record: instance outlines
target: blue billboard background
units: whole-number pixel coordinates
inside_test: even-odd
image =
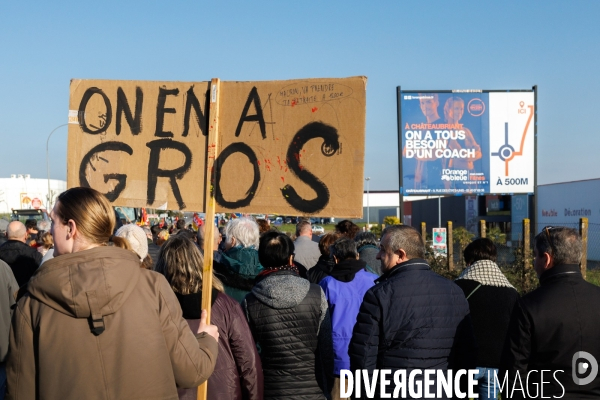
[[[488,93],[415,92],[401,92],[401,105],[402,175],[402,195],[479,194],[490,193],[489,144],[489,98]]]

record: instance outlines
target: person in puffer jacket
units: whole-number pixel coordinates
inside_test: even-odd
[[[354,240],[343,237],[335,242],[331,247],[332,256],[335,263],[330,275],[321,280],[319,284],[325,293],[331,311],[334,353],[334,372],[335,380],[331,399],[340,400],[340,387],[339,383],[340,369],[350,369],[350,362],[348,354],[348,348],[356,318],[364,296],[367,290],[371,288],[378,276],[366,270],[367,265],[364,261],[360,260]]]
[[[331,331],[331,323],[326,298],[321,288],[298,276],[297,268],[293,262],[294,245],[290,238],[278,232],[267,232],[260,237],[259,254],[260,263],[265,269],[257,278],[257,282],[242,304],[262,361],[264,380],[264,398],[269,400],[308,399],[329,399],[333,377],[333,361]]]
[[[424,259],[425,247],[420,234],[413,227],[402,225],[393,225],[384,230],[377,258],[381,260],[383,275],[375,281],[376,285],[366,292],[357,318],[349,348],[351,370],[366,369],[371,376],[374,370],[390,369],[393,377],[394,371],[405,370],[408,377],[412,370],[434,369],[445,373],[449,370],[476,368],[476,345],[467,301],[462,290],[453,282],[433,272]],[[418,374],[414,387],[427,383]],[[438,392],[435,383],[428,388],[430,393]],[[461,383],[461,389],[466,386],[466,378]],[[389,393],[394,389],[392,385],[387,387]],[[378,388],[376,396],[381,395]]]

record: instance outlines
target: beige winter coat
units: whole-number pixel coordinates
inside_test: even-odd
[[[139,267],[139,258],[132,252],[112,247],[99,247],[51,259],[43,264],[28,283],[27,292],[19,301],[13,317],[7,366],[8,399],[104,399],[177,399],[177,387],[195,387],[208,378],[214,369],[218,348],[217,341],[204,333],[195,338],[182,316],[181,308],[172,290],[163,276]]]

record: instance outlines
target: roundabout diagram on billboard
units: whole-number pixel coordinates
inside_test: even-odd
[[[509,162],[514,159],[514,157],[523,155],[523,150],[525,142],[526,135],[530,124],[533,117],[533,105],[529,105],[529,114],[527,122],[521,135],[520,146],[518,152],[509,142],[509,126],[508,122],[505,122],[505,140],[503,145],[501,145],[497,152],[492,152],[491,155],[499,157],[504,162],[505,166],[505,175],[509,177]]]

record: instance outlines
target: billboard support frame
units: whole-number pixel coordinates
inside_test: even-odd
[[[537,134],[537,85],[534,85],[532,88],[534,95],[534,189],[532,207],[534,209],[530,213],[530,217],[533,228],[534,234],[536,231],[537,216],[538,182],[537,154],[538,149],[537,142],[538,139]]]
[[[397,104],[397,116],[398,138],[398,150],[399,158],[398,156],[399,168],[399,211],[400,223],[404,224],[403,188],[403,181],[402,158],[402,137],[401,132],[402,128],[401,119],[401,86],[397,86],[396,90]]]

